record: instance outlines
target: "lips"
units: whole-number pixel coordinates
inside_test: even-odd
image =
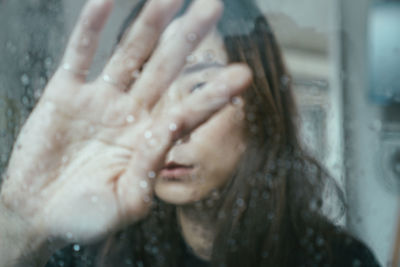
[[[189,174],[193,171],[193,166],[191,165],[186,165],[174,162],[168,162],[160,172],[160,176],[163,178],[169,179],[178,180]]]

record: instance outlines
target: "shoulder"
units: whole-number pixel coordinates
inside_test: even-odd
[[[344,267],[348,266],[355,267],[380,267],[371,249],[365,244],[359,240],[344,232],[341,232],[331,239],[330,249],[332,258],[332,267],[340,266]]]
[[[312,237],[302,238],[308,242],[303,242],[301,248],[294,253],[297,255],[294,266],[304,267],[313,266],[340,267],[380,267],[378,262],[371,249],[367,245],[344,230],[331,224],[326,224],[324,228],[320,228],[319,234],[315,233]]]

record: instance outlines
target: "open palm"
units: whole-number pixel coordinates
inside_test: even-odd
[[[71,242],[89,242],[123,226],[143,218],[149,211],[152,201],[154,180],[164,163],[166,153],[176,140],[187,134],[206,121],[227,103],[232,97],[241,93],[249,84],[251,75],[247,67],[237,65],[225,67],[203,90],[174,105],[158,105],[164,93],[179,74],[187,57],[215,25],[222,11],[222,4],[217,0],[197,0],[179,21],[181,30],[171,38],[160,41],[160,36],[182,4],[183,0],[150,0],[128,32],[99,77],[92,82],[86,82],[86,76],[96,50],[99,35],[112,8],[112,0],[91,0],[85,7],[67,48],[62,64],[48,84],[40,101],[24,126],[15,145],[1,193],[1,204],[11,212],[24,220],[33,231],[42,233],[43,237],[55,237]]]

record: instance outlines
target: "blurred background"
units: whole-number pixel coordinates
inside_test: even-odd
[[[283,50],[293,81],[302,119],[302,137],[311,153],[321,160],[346,192],[348,207],[345,217],[338,221],[372,248],[381,264],[385,267],[390,263],[396,230],[400,176],[400,122],[399,103],[400,82],[395,80],[396,74],[400,75],[400,1],[340,0],[300,0],[296,1],[282,0],[258,0],[259,4],[272,24]],[[47,81],[58,64],[61,54],[84,1],[80,0],[30,0],[20,1],[0,0],[0,167],[5,167],[13,141],[21,124],[32,109]],[[99,71],[109,56],[121,23],[136,1],[130,0],[116,0],[116,7],[106,27],[92,72],[93,77]]]

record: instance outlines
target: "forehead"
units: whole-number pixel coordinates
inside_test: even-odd
[[[187,61],[188,61],[187,65],[195,64],[201,62],[216,62],[224,65],[228,63],[228,56],[225,47],[223,39],[215,26],[204,38],[193,52],[188,56]],[[180,23],[181,19],[177,18],[171,23],[161,37],[161,43],[179,34],[179,30],[181,29]]]

